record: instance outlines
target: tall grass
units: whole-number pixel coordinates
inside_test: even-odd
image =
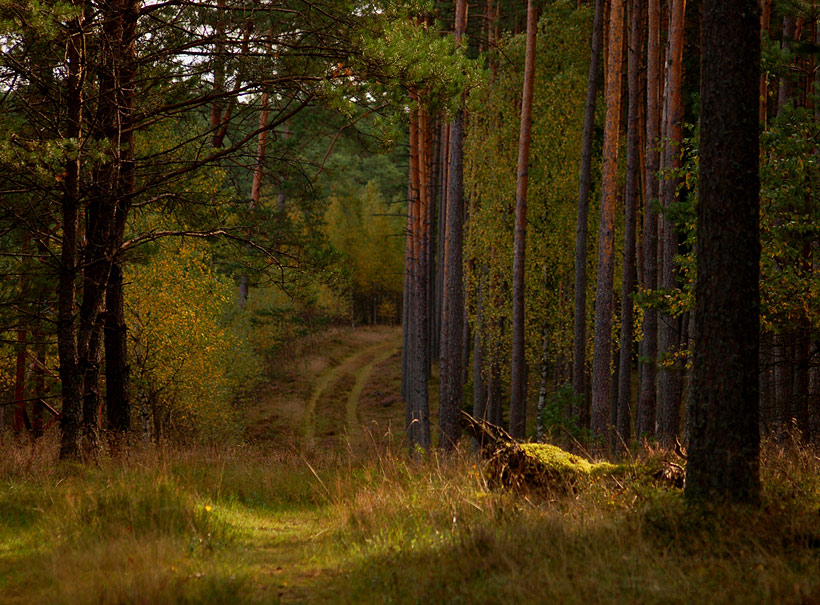
[[[764,491],[762,507],[689,507],[679,490],[625,476],[567,490],[519,495],[490,489],[482,466],[466,449],[452,459],[411,459],[377,439],[364,457],[327,456],[305,459],[297,453],[259,447],[131,447],[126,455],[87,466],[55,464],[56,445],[52,437],[35,445],[5,441],[0,447],[0,601],[87,603],[220,602],[229,603],[290,601],[358,603],[488,603],[511,602],[576,603],[807,603],[820,601],[820,461],[809,447],[765,445],[762,466]]]

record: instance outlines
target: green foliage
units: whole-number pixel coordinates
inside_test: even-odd
[[[238,435],[241,427],[234,404],[236,397],[254,386],[260,375],[260,362],[249,343],[249,324],[233,310],[236,304],[236,288],[232,281],[216,272],[207,254],[185,240],[162,243],[157,254],[147,263],[130,265],[127,270],[128,320],[132,345],[132,379],[136,393],[136,404],[140,414],[151,415],[155,437],[165,434],[181,438],[219,440]]]
[[[525,301],[527,360],[532,369],[540,362],[545,323],[550,335],[550,361],[571,349],[572,291],[578,174],[588,63],[588,45],[591,14],[586,8],[577,9],[575,4],[562,1],[548,4],[539,23],[529,178]],[[465,146],[465,191],[470,192],[470,216],[465,255],[471,321],[475,327],[479,290],[483,291],[484,326],[489,358],[509,359],[510,330],[503,325],[510,312],[514,193],[516,182],[519,117],[525,41],[522,35],[503,40],[503,55],[510,60],[500,65],[497,78],[471,94],[471,120]],[[590,233],[595,233],[597,197],[593,192],[590,211]],[[594,251],[595,237],[589,237],[590,249]],[[589,253],[590,269],[596,257]],[[590,313],[593,296],[588,296]]]
[[[543,428],[550,437],[562,440],[567,434],[582,442],[588,440],[589,436],[588,432],[578,425],[576,417],[567,418],[566,410],[577,407],[576,398],[571,384],[564,384],[546,395],[543,408],[540,413],[540,421]]]
[[[761,168],[761,287],[762,325],[769,331],[779,332],[804,321],[813,328],[820,327],[820,276],[812,268],[811,254],[820,232],[820,209],[817,192],[820,181],[820,166],[817,155],[818,126],[809,110],[787,107],[761,138],[762,155]]]
[[[820,280],[811,266],[810,254],[819,232],[820,212],[816,193],[820,175],[816,144],[818,126],[809,110],[788,105],[780,115],[772,120],[761,136],[760,190],[761,268],[761,324],[764,331],[778,333],[799,325],[820,327]],[[694,308],[694,288],[696,276],[696,211],[698,168],[697,131],[693,136],[685,140],[684,165],[679,175],[685,195],[667,212],[682,240],[682,253],[675,258],[679,269],[679,287],[669,291],[660,288],[652,292],[643,291],[635,298],[641,306],[659,309],[676,316]]]
[[[340,190],[331,195],[329,208],[326,216],[328,236],[333,246],[343,254],[346,260],[344,269],[348,282],[348,291],[353,301],[352,312],[360,316],[368,307],[375,314],[388,321],[394,321],[399,313],[403,284],[404,254],[403,217],[396,207],[385,201],[375,183],[371,182],[362,191]]]

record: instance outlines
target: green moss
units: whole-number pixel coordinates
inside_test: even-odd
[[[632,477],[638,480],[654,481],[658,476],[661,462],[612,464],[607,462],[592,462],[580,456],[568,452],[554,445],[533,443],[519,444],[510,443],[498,449],[489,461],[488,470],[493,480],[504,487],[553,491],[575,490],[581,484],[614,477]]]
[[[577,455],[572,454],[556,446],[549,444],[532,443],[522,444],[521,448],[527,456],[534,458],[536,462],[543,465],[547,468],[566,473],[574,473],[586,475],[590,474],[595,465]]]

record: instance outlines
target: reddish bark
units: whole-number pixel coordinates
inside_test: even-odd
[[[623,45],[624,11],[625,0],[612,0],[609,22],[609,32],[606,80],[606,117],[604,134],[601,217],[599,234],[592,385],[591,428],[595,435],[606,438],[608,434],[611,380],[610,368],[611,358],[611,337],[613,306],[613,290],[615,215],[618,192],[617,174],[618,162],[618,153],[621,113],[621,69]]]
[[[531,133],[532,109],[536,54],[537,10],[533,0],[529,0],[527,11],[526,50],[520,126],[515,215],[513,281],[512,306],[512,357],[511,380],[510,429],[512,437],[523,438],[525,434],[526,422],[526,393],[525,327],[524,308],[527,190]]]

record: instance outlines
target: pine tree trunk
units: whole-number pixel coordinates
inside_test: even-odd
[[[512,354],[510,420],[510,434],[516,438],[524,438],[526,425],[526,396],[525,319],[524,315],[526,228],[527,194],[533,94],[536,54],[537,10],[533,0],[528,0],[525,66],[521,111],[516,195],[514,244],[512,311]]]
[[[660,0],[648,0],[647,66],[646,87],[647,94],[646,129],[646,157],[643,232],[642,236],[644,289],[653,290],[657,287],[658,232],[658,217],[654,206],[658,199],[659,185],[658,181],[660,124],[659,116],[660,70]],[[642,328],[643,336],[640,345],[641,364],[635,423],[635,433],[637,437],[653,436],[655,431],[657,334],[658,316],[655,310],[646,308]]]
[[[448,186],[444,259],[444,296],[440,366],[440,403],[439,412],[440,434],[439,447],[446,451],[453,450],[461,434],[460,413],[463,403],[463,376],[465,369],[465,359],[463,353],[464,325],[464,298],[462,269],[463,257],[463,220],[464,214],[463,191],[463,158],[464,116],[463,109],[459,107],[450,126],[449,150]],[[454,36],[456,46],[461,46],[466,27],[467,7],[466,0],[456,0]]]
[[[580,426],[585,427],[589,426],[589,416],[586,401],[586,325],[587,249],[588,213],[591,184],[591,167],[596,103],[598,90],[598,76],[602,43],[605,0],[596,0],[593,24],[587,90],[580,170],[576,228],[575,257],[574,321],[573,336],[573,370],[574,414]]]
[[[640,140],[640,56],[643,45],[641,19],[643,12],[643,0],[632,0],[628,66],[628,85],[629,97],[625,195],[624,199],[625,211],[624,251],[621,308],[620,372],[617,405],[617,446],[628,444],[631,438],[631,386],[633,327],[633,296],[636,284],[636,238],[637,212],[639,200]]]
[[[695,342],[692,435],[687,466],[686,493],[689,498],[757,502],[760,494],[758,413],[759,279],[760,242],[759,235],[759,178],[758,107],[760,44],[757,0],[704,0],[702,7],[700,197],[697,212],[697,262]]]
[[[112,244],[113,260],[105,295],[106,314],[104,332],[107,413],[108,427],[115,436],[115,442],[130,429],[131,410],[129,388],[130,371],[127,355],[127,329],[125,321],[122,258],[120,250],[124,240],[131,196],[135,185],[135,158],[133,126],[134,96],[134,83],[136,76],[136,32],[138,13],[138,3],[134,0],[124,0],[120,6],[118,33],[119,77],[118,98],[119,126],[117,135],[119,170]]]
[[[668,140],[664,142],[663,169],[669,171],[678,171],[682,166],[681,149],[683,138],[682,65],[685,0],[672,0],[670,7],[670,27],[667,57],[666,80],[667,95],[665,108],[666,134]],[[680,432],[681,379],[680,370],[670,363],[661,367],[657,377],[658,383],[657,424],[658,438],[664,443],[670,444]],[[668,214],[661,215],[662,231],[660,246],[662,257],[659,286],[668,290],[677,288],[676,268],[674,260],[678,246],[676,233]],[[680,335],[678,319],[667,312],[660,315],[658,330],[658,348],[660,358],[669,361],[677,347]],[[668,211],[676,201],[679,177],[668,174],[661,186],[661,201],[664,208]]]
[[[613,303],[615,212],[618,194],[618,154],[621,113],[621,69],[623,45],[624,11],[625,0],[612,0],[609,19],[609,30],[606,81],[606,118],[604,134],[601,215],[598,251],[592,384],[591,429],[596,436],[604,438],[604,443],[608,443],[611,378],[610,370]]]
[[[58,311],[57,324],[59,371],[62,387],[62,399],[60,459],[79,459],[82,413],[82,376],[79,369],[77,334],[75,319],[77,292],[78,236],[80,193],[80,171],[81,153],[67,161],[65,167],[64,190],[61,202],[62,216],[62,235],[58,287]],[[83,16],[84,2],[80,0],[74,4],[78,16],[69,21],[67,49],[66,114],[66,137],[79,139],[82,133],[83,91],[85,77],[84,62]]]

